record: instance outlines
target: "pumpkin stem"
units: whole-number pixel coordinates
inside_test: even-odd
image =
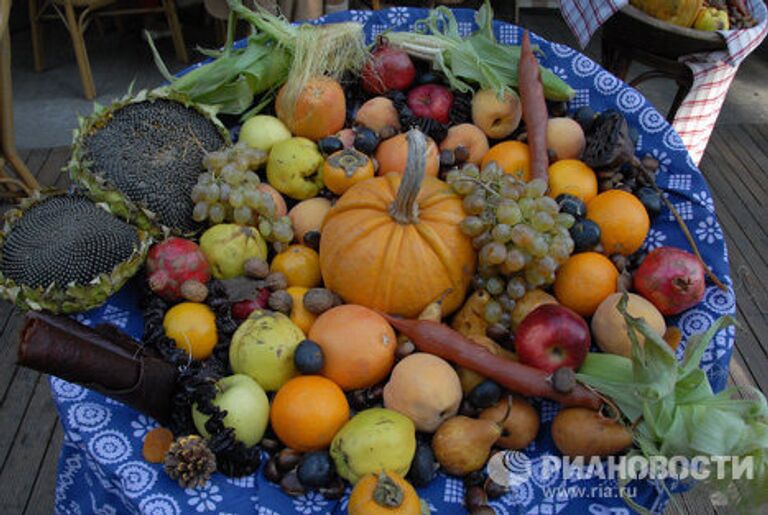
[[[418,222],[418,205],[416,201],[426,172],[426,164],[427,144],[425,135],[417,129],[410,129],[407,134],[408,151],[406,167],[395,199],[389,209],[389,213],[395,221],[401,224],[412,224]]]
[[[382,507],[391,508],[396,508],[400,506],[404,499],[404,493],[398,484],[384,472],[381,472],[377,478],[377,482],[372,495],[374,501]]]

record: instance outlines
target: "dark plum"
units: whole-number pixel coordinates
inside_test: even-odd
[[[361,127],[356,129],[354,144],[355,149],[365,154],[372,155],[379,143],[379,139],[376,133],[370,129],[365,127]]]
[[[641,187],[635,193],[646,209],[650,217],[653,218],[659,215],[662,210],[662,200],[659,194],[651,187]]]
[[[575,224],[571,227],[570,232],[572,238],[574,242],[574,252],[583,252],[591,250],[599,244],[601,235],[599,226],[591,220],[585,219],[581,220],[577,220]]]
[[[434,477],[438,466],[430,445],[424,442],[419,442],[407,476],[407,478],[413,486],[420,487],[428,485]]]
[[[305,454],[297,470],[298,479],[303,486],[310,488],[317,488],[324,487],[330,483],[334,476],[335,469],[329,453],[324,451],[318,451]]]
[[[325,155],[329,155],[343,149],[343,143],[338,137],[334,136],[328,136],[319,140],[318,143],[319,150]]]
[[[576,110],[573,117],[576,122],[580,124],[585,134],[592,124],[596,116],[595,112],[592,108],[588,106],[584,106]]]
[[[560,194],[555,199],[560,208],[560,212],[569,214],[575,217],[577,220],[583,218],[586,214],[586,207],[583,201],[574,195],[566,194]]]
[[[502,394],[502,389],[496,382],[486,379],[480,383],[469,393],[468,398],[469,402],[476,407],[482,409],[487,408],[495,404],[500,398]]]
[[[314,341],[306,339],[299,343],[295,350],[294,357],[294,363],[297,369],[303,374],[318,374],[324,366],[324,358],[322,348]]]

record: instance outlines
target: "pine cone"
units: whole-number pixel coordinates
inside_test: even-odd
[[[204,486],[216,469],[216,459],[203,438],[197,435],[190,435],[177,438],[171,446],[165,457],[164,468],[169,477],[178,481],[179,485],[184,488],[195,488]]]

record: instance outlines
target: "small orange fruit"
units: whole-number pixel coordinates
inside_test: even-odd
[[[291,286],[286,289],[286,292],[292,297],[292,307],[290,315],[291,321],[301,329],[306,334],[307,334],[315,321],[317,316],[310,312],[304,307],[303,298],[305,294],[309,289],[301,286]]]
[[[556,162],[550,166],[548,170],[549,180],[549,196],[555,198],[561,194],[568,194],[576,196],[586,203],[597,195],[598,187],[596,175],[591,168],[581,161],[576,159],[564,159]]]
[[[348,515],[416,515],[422,513],[418,494],[410,483],[394,471],[388,470],[373,474],[368,474],[364,476],[355,484],[350,496],[348,506]],[[381,496],[382,492],[394,492],[396,497],[402,497],[399,505],[393,506],[386,503],[386,496]]]
[[[168,450],[175,439],[173,433],[168,429],[161,427],[156,427],[148,432],[145,436],[142,449],[142,453],[145,460],[150,463],[162,463]]]
[[[391,173],[403,174],[406,167],[408,150],[407,137],[406,133],[401,133],[385,140],[380,143],[377,148],[375,153],[375,157],[379,165],[377,174],[381,176]],[[437,146],[432,138],[427,137],[427,142],[426,175],[436,177],[439,172],[439,151]]]
[[[324,357],[324,367],[321,373],[332,380],[344,390],[352,390],[372,386],[385,378],[394,366],[396,339],[393,329],[383,317],[371,309],[358,305],[346,304],[331,309],[318,316],[309,333],[309,339],[313,340],[322,348]]]
[[[645,208],[639,199],[632,194],[621,190],[608,190],[594,197],[587,205],[587,218],[593,221],[600,227],[601,241],[605,254],[610,255],[618,253],[627,256],[640,249],[650,229],[650,220]]]
[[[275,108],[277,116],[290,130],[293,135],[307,138],[316,141],[326,136],[330,136],[343,128],[346,117],[346,102],[343,89],[337,81],[329,77],[323,76],[319,76],[309,79],[295,99],[288,99],[286,95],[287,88],[285,84],[279,91],[275,101]]]
[[[212,310],[205,304],[192,302],[183,302],[172,307],[164,316],[163,325],[166,336],[175,341],[177,347],[187,352],[194,359],[199,360],[206,359],[211,356],[213,349],[217,343],[216,317]]]
[[[353,185],[374,176],[374,168],[371,159],[361,152],[353,148],[349,148],[334,153],[327,158],[323,167],[323,180],[327,188],[338,195],[342,194]]]
[[[288,286],[302,286],[307,288],[311,288],[319,285],[321,281],[321,277],[319,261],[319,257],[316,251],[303,245],[295,244],[290,246],[285,250],[274,257],[270,268],[272,272],[282,272],[287,278]]]
[[[278,390],[273,400],[270,413],[271,426],[278,437],[289,448],[302,452],[323,449],[329,445],[336,434],[349,419],[349,404],[343,392],[333,381],[321,376],[307,375],[291,379]]]
[[[554,292],[557,299],[561,304],[573,310],[583,316],[591,316],[603,300],[616,291],[617,286],[618,272],[612,262],[604,255],[594,252],[585,252],[572,255],[557,271],[556,280],[554,284]]]
[[[493,160],[503,169],[506,174],[512,175],[523,181],[528,181],[530,177],[530,152],[527,144],[517,141],[504,141],[493,146],[484,156],[481,163],[481,169]]]

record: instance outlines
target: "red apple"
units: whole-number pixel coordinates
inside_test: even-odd
[[[681,249],[672,247],[661,247],[654,250],[646,256],[636,271],[634,277],[634,288],[641,295],[653,303],[656,308],[664,315],[672,315],[680,313],[697,304],[701,301],[705,293],[705,272],[704,267],[700,260],[694,255]]]
[[[577,370],[585,359],[591,343],[590,330],[584,319],[574,311],[561,305],[547,304],[537,308],[527,315],[518,327],[515,333],[515,347],[520,362],[551,373],[562,367],[568,367]]]
[[[245,320],[255,309],[267,309],[268,301],[270,295],[270,291],[264,287],[259,293],[255,299],[249,299],[237,302],[232,304],[231,309],[232,317],[236,320]]]
[[[425,84],[412,89],[408,94],[407,99],[407,103],[412,112],[418,116],[430,118],[442,123],[448,123],[450,120],[450,113],[453,103],[453,95],[448,87],[437,84]]]

